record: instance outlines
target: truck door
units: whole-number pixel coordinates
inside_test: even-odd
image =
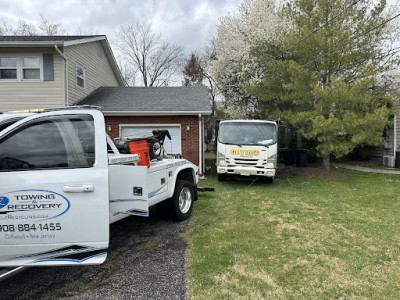
[[[107,150],[103,115],[97,110],[70,110],[37,114],[20,121],[0,132],[0,267],[9,266],[78,265],[102,263],[106,259],[109,236],[109,218]]]

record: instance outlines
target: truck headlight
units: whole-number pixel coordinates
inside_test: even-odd
[[[276,166],[277,155],[275,154],[270,156],[269,156],[267,161],[266,168],[275,168]]]
[[[218,165],[226,165],[225,156],[225,155],[219,152],[217,154],[217,159]]]

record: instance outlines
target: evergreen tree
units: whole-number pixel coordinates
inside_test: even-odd
[[[191,53],[190,58],[186,60],[184,67],[182,72],[184,76],[184,80],[183,85],[186,86],[199,86],[203,85],[203,81],[205,77],[204,69],[203,68],[198,57],[195,53]]]
[[[282,12],[292,23],[292,27],[285,39],[286,44],[282,43],[278,49],[264,43],[255,47],[253,53],[265,70],[265,77],[257,83],[248,87],[249,93],[260,98],[268,108],[297,129],[304,137],[318,140],[317,150],[323,158],[324,169],[330,169],[330,156],[341,157],[347,154],[360,144],[377,145],[382,143],[382,131],[388,122],[391,112],[390,108],[391,99],[385,86],[378,85],[378,75],[398,65],[397,59],[386,55],[390,34],[390,17],[385,14],[386,1],[361,0],[295,0],[287,3]]]

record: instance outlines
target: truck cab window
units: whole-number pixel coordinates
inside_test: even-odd
[[[88,167],[94,165],[94,138],[93,121],[90,116],[83,116],[47,117],[33,120],[18,127],[0,140],[0,171],[67,168]]]

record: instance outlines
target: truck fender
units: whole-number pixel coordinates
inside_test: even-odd
[[[177,180],[183,180],[187,181],[192,184],[194,191],[194,200],[197,200],[197,175],[198,177],[197,170],[190,164],[186,164],[177,168],[175,173],[176,175],[171,179],[170,183],[171,185],[169,191],[169,199],[173,196]]]

